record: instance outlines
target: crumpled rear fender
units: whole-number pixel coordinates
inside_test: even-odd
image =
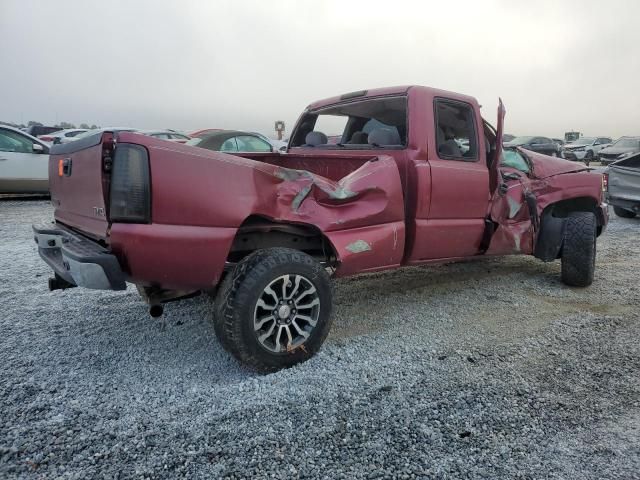
[[[383,155],[373,158],[337,182],[304,170],[297,170],[276,166],[272,170],[257,169],[254,178],[258,197],[253,214],[267,217],[275,221],[311,225],[320,230],[331,243],[338,258],[339,266],[335,274],[344,275],[393,267],[401,263],[404,251],[405,229],[403,191],[397,165],[392,157]]]

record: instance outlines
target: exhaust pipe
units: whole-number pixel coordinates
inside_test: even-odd
[[[162,316],[164,307],[160,304],[154,304],[149,307],[149,313],[153,318],[157,318],[161,316]]]

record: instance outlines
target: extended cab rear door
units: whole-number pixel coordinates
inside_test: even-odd
[[[108,193],[108,186],[105,181],[105,165],[110,163],[113,150],[113,134],[109,132],[94,135],[65,144],[52,146],[50,151],[49,170],[49,179],[52,204],[55,208],[54,215],[57,221],[75,229],[88,236],[100,240],[106,240],[109,226],[106,208],[106,200]]]

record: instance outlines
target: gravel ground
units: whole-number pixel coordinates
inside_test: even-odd
[[[49,293],[45,285],[50,272],[40,260],[30,234],[30,224],[50,220],[52,211],[47,201],[0,201],[0,242],[2,246],[0,350],[0,478],[179,478],[556,478],[640,478],[640,294],[637,287],[640,264],[640,220],[612,219],[608,232],[600,240],[595,284],[587,289],[568,288],[559,282],[559,263],[546,264],[524,256],[426,268],[413,268],[337,281],[335,326],[319,356],[301,366],[262,377],[241,367],[219,346],[207,321],[210,305],[201,297],[167,306],[163,321],[151,320],[133,288],[123,292],[99,292],[79,289]]]

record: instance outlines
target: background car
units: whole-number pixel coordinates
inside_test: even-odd
[[[60,127],[56,127],[37,125],[33,125],[28,127],[23,128],[22,131],[32,136],[36,137],[58,131],[60,130]]]
[[[81,139],[93,135],[104,132],[117,132],[122,131],[135,132],[139,131],[137,129],[128,127],[102,127],[100,128],[88,130],[72,138],[75,140]]]
[[[144,130],[139,133],[157,138],[166,140],[178,143],[185,143],[191,139],[191,137],[184,134],[180,133],[170,130]]]
[[[608,167],[605,173],[607,190],[607,202],[612,205],[617,216],[625,218],[633,218],[640,213],[640,153],[635,153],[615,162]]]
[[[521,147],[525,149],[551,156],[558,156],[560,150],[558,145],[552,140],[550,138],[537,136],[520,136],[502,144],[506,147]]]
[[[565,145],[565,141],[561,139],[557,138],[552,138],[551,140],[553,141],[561,147]]]
[[[210,128],[208,129],[202,129],[198,130],[188,133],[188,136],[192,138],[198,137],[198,136],[209,133],[214,132],[224,131],[224,129]]]
[[[608,137],[582,137],[572,142],[567,144],[562,148],[561,155],[565,159],[577,161],[583,161],[587,166],[592,161],[596,160],[600,151],[611,144],[612,139]]]
[[[49,147],[42,141],[18,129],[0,124],[0,193],[48,193],[48,171]]]
[[[78,135],[87,131],[87,129],[72,128],[74,129],[63,129],[47,134],[37,136],[41,141],[53,144],[64,143],[71,141]]]
[[[635,154],[635,153],[640,152],[640,137],[622,137],[616,141],[616,142],[600,151],[598,156],[601,163],[607,165]]]
[[[260,133],[256,132],[250,132],[253,134],[261,138],[265,141],[271,144],[275,152],[276,151],[284,151],[287,149],[288,143],[287,141],[268,138],[268,137]]]
[[[274,152],[274,147],[260,136],[250,132],[221,130],[202,134],[186,142],[186,145],[190,145],[215,151],[228,152]]]

